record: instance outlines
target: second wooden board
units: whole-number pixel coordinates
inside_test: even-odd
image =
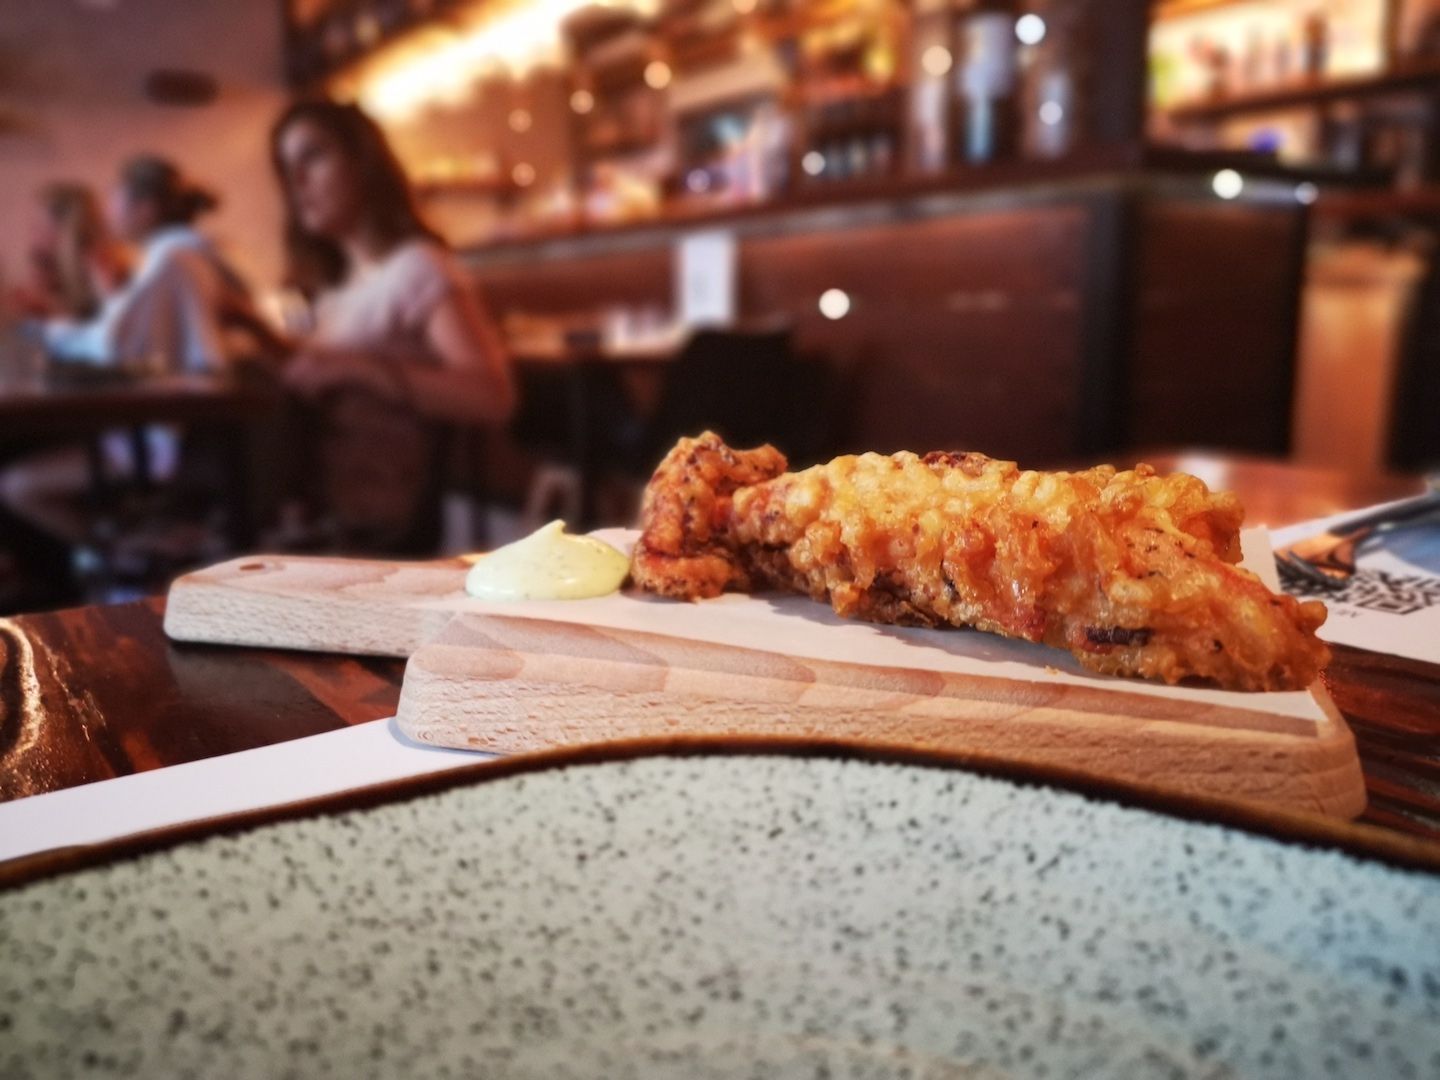
[[[1261,802],[1349,818],[1364,809],[1364,790],[1351,735],[1324,695],[1227,695],[1240,701],[1197,700],[1192,694],[1136,693],[1118,680],[1073,681],[1060,672],[981,674],[917,650],[921,668],[843,661],[629,629],[496,614],[466,614],[412,656],[407,668],[397,722],[410,737],[428,744],[510,754],[584,743],[671,736],[804,737],[975,754],[1060,767],[1177,791]],[[748,606],[729,604],[730,615]],[[944,631],[910,631],[921,637]]]

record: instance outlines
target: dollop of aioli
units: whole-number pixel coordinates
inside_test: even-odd
[[[566,533],[564,521],[556,520],[544,526],[529,536],[502,547],[479,559],[467,574],[465,588],[469,595],[487,600],[582,599],[604,595],[617,591],[629,572],[629,560],[622,552],[609,544],[591,537]]]

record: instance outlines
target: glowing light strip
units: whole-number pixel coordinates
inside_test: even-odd
[[[401,54],[378,61],[363,77],[355,97],[362,106],[379,118],[401,121],[429,105],[461,103],[472,93],[477,77],[488,68],[502,68],[517,77],[540,65],[562,62],[561,22],[576,11],[595,4],[597,0],[518,0],[506,6],[487,9],[493,12],[469,28],[450,33],[446,38],[431,37],[428,44],[407,49]],[[658,0],[601,0],[601,5],[651,14]]]

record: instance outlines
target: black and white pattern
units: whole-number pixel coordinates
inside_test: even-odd
[[[1298,597],[1315,597],[1330,603],[1347,605],[1375,612],[1398,615],[1411,615],[1440,605],[1440,578],[1420,574],[1398,575],[1376,570],[1359,570],[1342,589],[1331,589],[1292,575],[1285,575],[1284,590]]]
[[[1440,1077],[1440,880],[1327,852],[963,772],[819,758],[655,758],[512,777],[365,810],[282,823],[190,844],[0,893],[0,1076],[258,1077],[494,1077],[503,1080],[723,1080],[742,1078],[1161,1077]]]

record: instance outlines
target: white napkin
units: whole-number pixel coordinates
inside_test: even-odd
[[[90,844],[162,827],[301,800],[406,777],[473,764],[493,755],[420,746],[397,732],[393,720],[379,720],[272,745],[0,803],[0,860],[67,846]]]

